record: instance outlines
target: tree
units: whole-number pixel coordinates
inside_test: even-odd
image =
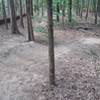
[[[57,17],[56,15],[57,19],[57,22],[59,22],[59,15],[60,11],[59,7],[59,3],[58,1],[56,5],[58,6],[56,6],[57,12]]]
[[[31,9],[30,7],[31,11],[31,16],[33,16],[33,0],[30,0],[30,5]]]
[[[42,17],[44,14],[44,6],[43,8],[44,4],[44,0],[42,0]]]
[[[10,4],[11,12],[11,19],[12,23],[11,28],[11,32],[14,34],[21,34],[19,31],[16,20],[16,16],[15,9],[14,0],[10,0]]]
[[[76,0],[75,3],[76,15],[79,16],[80,14],[80,7],[79,0]]]
[[[88,19],[89,9],[90,0],[87,0],[86,10],[86,14],[85,19],[87,20]]]
[[[23,14],[22,5],[22,0],[19,0],[20,8],[20,23],[23,28],[24,28],[23,18]]]
[[[39,0],[36,0],[36,11],[39,16],[39,10],[40,12],[39,5]]]
[[[28,40],[30,41],[34,41],[35,40],[34,37],[33,29],[31,16],[32,14],[31,4],[31,0],[26,0],[26,9],[27,17],[27,21],[28,33]]]
[[[93,8],[94,12],[95,22],[96,25],[97,23],[97,0],[93,0],[94,8],[93,6],[94,10]]]
[[[68,0],[68,22],[71,23],[72,19],[72,0]]]
[[[53,30],[53,15],[52,4],[52,0],[47,0],[48,9],[47,14],[48,12],[48,31],[49,35],[48,33],[49,39],[49,76],[50,84],[53,85],[55,84],[55,67],[54,54],[54,43]]]
[[[2,4],[3,16],[5,24],[6,29],[8,29],[7,18],[5,7],[5,3],[4,0],[2,0]]]
[[[85,0],[84,0],[79,1],[81,2],[80,7],[80,17],[82,20],[83,15],[83,11],[85,4]]]
[[[97,9],[98,15],[100,18],[100,0],[98,0]]]
[[[66,4],[65,0],[63,0],[62,3],[62,26],[64,30],[64,23],[65,11],[65,4]]]
[[[10,0],[7,0],[7,14],[8,16],[11,12],[10,11]]]

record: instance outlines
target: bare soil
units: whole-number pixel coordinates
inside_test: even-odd
[[[25,29],[20,28],[20,30],[23,34],[23,36],[16,35],[12,35],[10,31],[11,30],[5,30],[5,26],[0,26],[0,100],[100,100],[100,40],[99,36],[96,35],[96,33],[99,34],[100,30],[97,26],[93,26],[93,30],[87,30],[79,29],[81,30],[67,28],[64,30],[55,29],[55,47],[56,79],[56,86],[54,86],[50,88],[49,83],[49,72],[48,51],[48,47],[47,38],[41,33],[36,33],[35,31],[36,42],[26,42],[27,40],[27,30],[25,25]]]

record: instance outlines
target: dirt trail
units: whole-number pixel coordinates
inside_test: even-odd
[[[77,31],[70,30],[66,31],[62,31],[58,33],[59,29],[55,35],[55,41],[57,42],[57,46],[55,46],[56,69],[56,83],[57,85],[53,90],[49,90],[48,87],[48,49],[47,45],[45,45],[33,42],[27,43],[29,42],[25,42],[26,38],[22,36],[8,35],[7,34],[4,30],[4,34],[0,35],[0,100],[100,100],[100,81],[99,77],[100,67],[99,69],[100,63],[100,39],[92,37],[88,37],[84,36],[84,33]]]

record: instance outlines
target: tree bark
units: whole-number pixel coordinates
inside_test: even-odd
[[[42,0],[42,17],[44,14],[44,6],[43,8],[44,4],[44,1]]]
[[[79,10],[80,12],[79,8],[80,10],[79,4],[79,0],[76,0],[75,4],[76,3],[75,5],[77,6],[75,6],[76,10],[76,15],[79,16]]]
[[[20,6],[20,23],[23,28],[24,28],[23,17],[23,13],[22,4],[22,0],[19,0]]]
[[[3,16],[5,22],[5,26],[7,30],[8,29],[7,18],[5,6],[5,4],[4,0],[2,0],[2,4]]]
[[[7,16],[8,18],[11,12],[10,11],[10,0],[7,0]]]
[[[98,15],[97,12],[97,6],[98,0],[95,0],[94,3],[95,8],[94,9],[94,15],[95,19],[94,23],[97,24]]]
[[[54,53],[54,43],[53,30],[53,18],[52,5],[52,0],[47,0],[48,9],[47,14],[48,12],[48,30],[49,44],[49,80],[51,85],[55,85],[55,66]]]
[[[31,9],[31,0],[26,0],[26,7],[27,17],[27,21],[28,33],[28,40],[30,41],[34,41],[35,39],[34,40],[34,35],[32,23],[31,14],[32,14]]]
[[[71,23],[72,19],[72,0],[68,0],[68,22]]]
[[[37,0],[36,5],[36,11],[39,16],[39,9],[40,11],[39,6],[39,0]]]
[[[62,26],[64,30],[64,25],[65,27],[64,23],[65,24],[64,22],[65,12],[65,0],[64,0],[62,4]]]
[[[59,6],[59,1],[57,4],[57,22],[59,22],[59,15],[60,11]]]
[[[100,17],[100,0],[98,0],[97,9],[98,16]]]
[[[88,0],[87,3],[86,15],[85,18],[87,22],[89,11],[89,6],[90,0]]]
[[[33,0],[30,0],[31,4],[30,2],[31,12],[31,16],[33,16]]]
[[[11,12],[11,19],[12,23],[11,28],[11,32],[14,34],[21,34],[19,31],[16,20],[16,16],[15,9],[14,0],[10,0],[10,4]]]

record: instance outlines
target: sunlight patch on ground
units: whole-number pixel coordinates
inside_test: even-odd
[[[92,45],[99,44],[100,44],[100,39],[98,38],[84,38],[80,41],[84,44]]]

